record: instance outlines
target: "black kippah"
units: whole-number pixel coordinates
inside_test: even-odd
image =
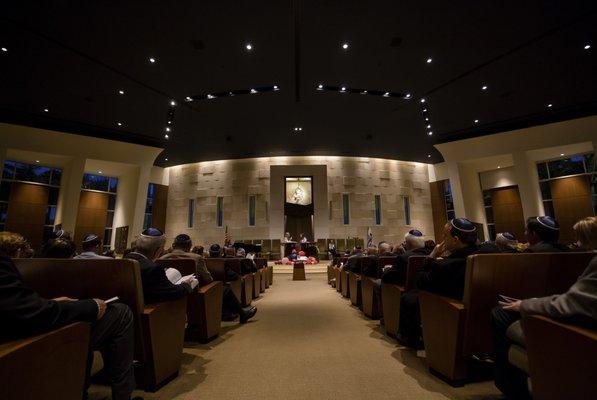
[[[150,227],[142,232],[141,235],[141,236],[152,237],[159,237],[163,236],[163,234],[160,230],[156,228]]]
[[[214,252],[219,251],[220,251],[220,246],[217,244],[212,244],[210,247],[210,251]]]
[[[556,220],[549,216],[538,216],[540,217],[536,217],[537,221],[543,226],[549,229],[559,231],[559,227],[556,221]]]
[[[187,244],[191,242],[191,239],[189,235],[185,234],[180,234],[175,237],[174,242],[176,244]]]
[[[416,229],[413,229],[409,231],[408,234],[413,235],[411,236],[422,237],[423,235],[424,234],[420,231]]]
[[[450,221],[452,227],[460,231],[465,232],[474,232],[478,229],[476,227],[472,222],[465,218],[455,218]]]

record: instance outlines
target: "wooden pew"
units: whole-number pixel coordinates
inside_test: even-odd
[[[254,261],[257,267],[257,268],[261,270],[263,280],[264,290],[269,288],[270,284],[270,279],[269,275],[270,271],[268,266],[267,263],[267,259],[263,258],[255,258]]]
[[[361,278],[361,274],[350,271],[349,274],[349,293],[351,304],[362,308],[362,297]]]
[[[497,305],[498,295],[502,294],[521,299],[565,292],[576,280],[594,254],[590,253],[531,253],[529,254],[484,254],[469,256],[467,262],[465,281],[464,297],[462,301],[452,299],[421,290],[419,297],[427,363],[431,371],[445,378],[453,384],[461,383],[467,376],[467,363],[471,355],[484,353],[491,354],[493,350],[489,321],[490,310]]]
[[[232,261],[238,259],[229,258],[205,258],[206,266],[215,280],[220,281],[231,289],[244,306],[247,306],[251,304],[252,295],[253,279],[251,275],[241,275],[240,262]],[[226,271],[228,267],[240,276],[238,280],[229,282],[226,281]]]
[[[187,321],[198,329],[198,339],[203,342],[209,341],[219,335],[221,326],[223,282],[215,280],[198,288],[187,297]],[[195,260],[191,259],[164,259],[155,261],[165,268],[174,268],[179,270],[183,276],[198,272]]]
[[[90,329],[89,324],[79,322],[39,335],[0,344],[0,375],[2,383],[0,387],[0,399],[7,400],[39,399],[52,400],[80,400],[83,395],[87,357],[89,348],[89,341]]]
[[[381,316],[381,307],[374,293],[375,282],[379,274],[377,264],[377,259],[373,257],[361,257],[361,270],[363,271],[371,269],[375,270],[375,276],[367,276],[363,273],[361,277],[362,305],[363,314],[372,319],[379,319]]]
[[[47,259],[36,259],[14,259],[15,263],[21,274],[25,284],[31,287],[44,297],[49,298],[64,296],[75,298],[98,298],[107,299],[118,295],[120,302],[128,305],[133,312],[135,327],[135,360],[139,361],[140,368],[136,369],[138,385],[148,391],[155,391],[170,380],[177,376],[181,364],[186,318],[187,298],[182,298],[175,301],[145,304],[138,261],[127,259],[93,260]]]
[[[417,276],[421,268],[426,257],[424,256],[410,256],[408,262],[407,271],[405,271],[406,280],[403,285],[382,283],[381,296],[382,294],[382,306],[384,317],[386,334],[395,338],[399,330],[401,296],[406,292],[415,288]]]
[[[343,297],[348,298],[350,297],[349,275],[349,271],[341,271],[340,275],[341,283],[341,293]]]
[[[580,327],[541,316],[528,316],[523,320],[532,387],[533,399],[542,400],[563,399],[578,400],[585,399],[597,393],[597,330]]]

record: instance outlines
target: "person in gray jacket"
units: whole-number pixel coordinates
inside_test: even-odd
[[[527,315],[541,315],[558,319],[572,319],[585,322],[597,322],[597,254],[591,260],[586,268],[569,290],[563,294],[506,302],[500,302],[500,306],[493,309],[491,315],[491,323],[494,343],[495,357],[495,384],[504,394],[508,399],[531,399],[528,391],[526,374],[509,363],[508,352],[511,344],[516,343],[524,346],[525,338],[520,322],[521,317]],[[573,228],[576,234],[579,247],[587,251],[597,251],[597,217],[588,217],[576,223]]]

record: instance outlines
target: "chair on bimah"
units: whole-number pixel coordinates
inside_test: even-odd
[[[468,362],[473,354],[492,354],[493,350],[492,337],[488,321],[491,310],[497,305],[498,295],[502,294],[521,299],[544,296],[567,291],[583,271],[594,253],[580,253],[485,254],[471,255],[467,259],[463,300],[456,300],[425,291],[420,291],[419,300],[427,363],[431,371],[455,385],[463,383],[468,376]]]
[[[138,385],[148,391],[155,391],[178,375],[181,364],[186,319],[187,297],[172,301],[145,304],[139,264],[136,260],[122,259],[98,260],[48,259],[35,258],[33,259],[14,259],[15,263],[22,277],[24,283],[46,298],[55,298],[61,296],[67,296],[73,298],[96,298],[107,299],[118,296],[119,301],[129,306],[133,313],[135,329],[135,359],[139,363],[135,371]]]

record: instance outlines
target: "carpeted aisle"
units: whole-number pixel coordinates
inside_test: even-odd
[[[423,361],[414,351],[404,349],[380,333],[378,323],[365,319],[362,314],[326,284],[326,274],[310,274],[307,281],[293,282],[289,274],[275,274],[273,285],[254,304],[260,309],[252,323],[242,326],[229,322],[220,338],[207,345],[187,343],[180,376],[157,393],[138,393],[148,399],[362,399],[473,399],[496,398],[496,391],[490,381],[455,389],[428,374]]]

